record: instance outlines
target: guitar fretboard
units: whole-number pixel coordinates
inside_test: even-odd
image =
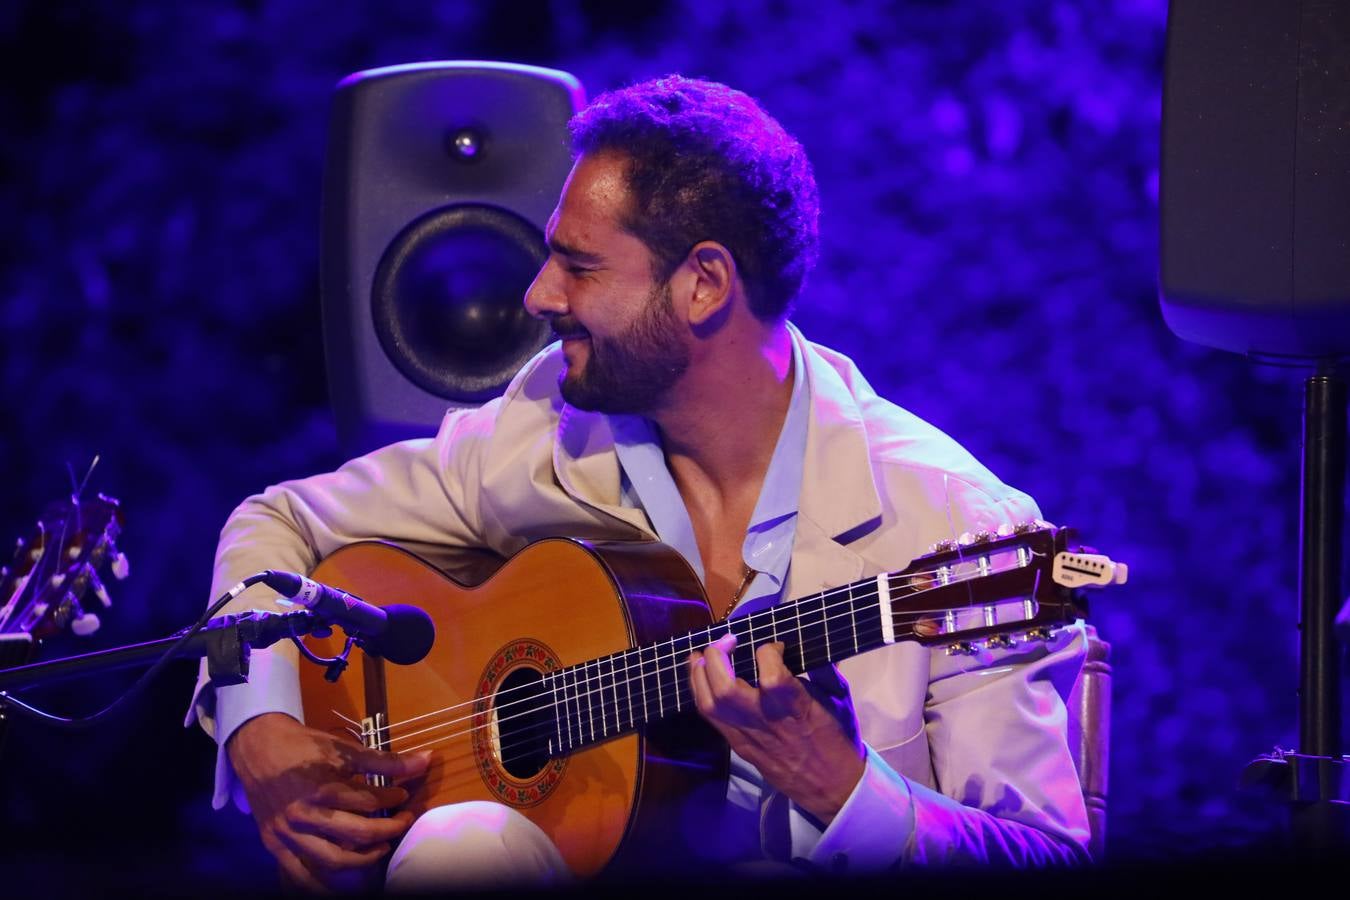
[[[650,722],[696,709],[687,673],[690,656],[731,633],[737,640],[730,658],[735,675],[753,685],[760,681],[755,650],[763,644],[781,641],[785,666],[796,675],[902,640],[917,639],[932,644],[950,644],[988,637],[1006,640],[1006,633],[1076,618],[1077,606],[1063,597],[1044,603],[1053,596],[1043,590],[1042,575],[1048,585],[1050,562],[1065,538],[1058,530],[1047,529],[985,541],[984,545],[944,549],[920,558],[902,572],[884,574],[648,644],[543,674],[537,681],[513,688],[513,699],[500,707],[502,716],[481,708],[492,724],[501,759],[523,761],[521,771],[601,741],[620,736]]]
[[[764,643],[783,642],[785,666],[796,674],[883,646],[886,642],[878,578],[871,578],[831,591],[742,616],[649,645],[634,648],[551,673],[542,680],[542,697],[553,709],[555,724],[546,749],[549,756],[565,755],[583,746],[631,731],[642,724],[695,708],[686,670],[690,654],[706,647],[729,633],[738,639],[730,658],[736,675],[754,685],[759,681],[755,649]]]

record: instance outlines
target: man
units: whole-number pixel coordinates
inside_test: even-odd
[[[1031,499],[1003,485],[948,437],[877,397],[847,359],[806,342],[785,320],[816,254],[815,184],[802,147],[749,97],[721,85],[674,76],[601,96],[570,123],[576,161],[546,232],[550,254],[524,299],[531,314],[548,319],[563,342],[529,363],[498,402],[448,415],[435,439],[387,447],[329,474],[276,486],[240,505],[221,534],[214,591],[262,568],[307,570],[340,545],[379,536],[432,555],[446,545],[487,547],[505,556],[546,535],[661,540],[682,553],[702,579],[714,614],[740,613],[903,566],[937,540],[1036,517]],[[931,861],[1039,862],[1085,858],[1086,816],[1066,744],[1064,701],[1081,659],[1081,634],[1071,630],[1055,644],[955,658],[903,643],[846,662],[857,718],[832,671],[802,681],[786,672],[778,644],[758,648],[759,685],[733,678],[725,638],[687,661],[698,710],[729,742],[734,762],[725,815],[706,826],[710,861],[725,864],[766,858],[771,864],[856,873]],[[221,743],[217,804],[227,789],[246,797],[268,848],[294,883],[319,890],[368,869],[398,845],[389,867],[390,887],[567,879],[566,867],[541,832],[514,812],[491,804],[443,807],[411,823],[403,787],[366,787],[355,775],[414,777],[427,759],[358,749],[301,725],[292,653],[257,654],[251,685],[199,693],[194,710]]]

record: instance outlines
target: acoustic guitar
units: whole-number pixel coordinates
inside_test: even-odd
[[[530,544],[478,585],[460,583],[405,550],[372,541],[337,550],[317,567],[312,577],[375,603],[412,603],[426,609],[436,625],[436,643],[425,661],[405,668],[354,651],[348,671],[334,683],[315,665],[301,668],[301,689],[307,724],[389,751],[434,750],[433,762],[410,804],[415,812],[446,803],[489,799],[519,810],[550,836],[573,871],[583,877],[682,852],[677,843],[692,830],[680,826],[707,804],[724,804],[730,751],[695,711],[685,669],[689,654],[730,631],[738,637],[733,664],[738,676],[756,682],[755,646],[781,640],[786,664],[796,674],[899,641],[912,640],[958,653],[1048,638],[1051,630],[1086,614],[1079,587],[1124,582],[1126,566],[1071,545],[1072,531],[1040,522],[943,543],[901,572],[885,574],[715,623],[697,577],[678,553],[659,543],[595,543],[558,537]],[[338,634],[306,643],[315,654],[336,656],[344,641]]]

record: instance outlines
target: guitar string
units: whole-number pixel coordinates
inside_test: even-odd
[[[451,779],[477,775],[489,765],[477,757],[477,753],[468,747],[461,752],[447,755],[442,753],[432,759],[432,765],[436,770],[436,778],[442,783]],[[495,750],[497,766],[504,768],[502,760],[510,756],[511,752],[531,743],[539,747],[538,738],[542,732],[552,736],[556,730],[555,724],[546,723],[534,729],[534,734],[525,733],[525,740],[512,743],[499,743]],[[401,750],[400,752],[412,752],[446,743],[469,735],[478,728],[472,728],[461,732],[428,741],[423,744]],[[616,726],[614,733],[605,735],[601,740],[593,740],[581,746],[568,747],[563,755],[598,745],[610,739],[620,737],[633,731],[631,724],[627,729]],[[511,777],[526,784],[544,771],[541,769],[523,778]],[[680,682],[676,687],[677,693],[686,683]]]
[[[534,714],[551,707],[570,719],[573,705],[577,708],[576,720],[579,728],[589,724],[593,733],[597,711],[601,720],[601,734],[607,737],[609,728],[608,719],[613,718],[616,731],[622,729],[619,722],[622,705],[619,701],[620,689],[627,700],[631,720],[641,701],[645,709],[654,696],[658,705],[663,705],[667,689],[661,678],[686,666],[688,657],[683,651],[673,651],[673,641],[696,641],[700,635],[698,631],[672,639],[672,652],[668,655],[659,653],[650,662],[656,666],[655,670],[640,671],[646,661],[639,659],[637,676],[630,675],[634,667],[630,665],[604,672],[599,667],[600,660],[594,661],[596,669],[594,676],[585,671],[592,663],[583,664],[575,687],[582,688],[574,696],[567,696],[568,686],[563,684],[564,697],[561,702],[549,699],[529,709],[502,717],[501,710],[541,698],[538,682],[514,690],[535,689],[529,696],[504,704],[497,704],[492,708],[497,712],[496,723],[498,727],[520,717]],[[488,711],[480,709],[474,713],[395,736],[388,741],[390,745],[487,715]],[[944,607],[935,609],[906,611],[907,618],[896,620],[901,625],[915,623],[935,614],[943,614],[961,609]],[[791,644],[791,649],[798,649],[802,657],[817,650],[822,644],[828,648],[832,638],[826,633],[800,644]],[[453,739],[493,725],[490,721],[449,735],[445,735],[418,746],[400,748],[404,753],[443,741]],[[851,609],[831,616],[825,616],[807,627],[818,628],[848,617],[854,619],[856,639],[856,617]],[[862,602],[869,603],[878,597],[874,590],[855,594],[848,603]],[[710,638],[717,632],[719,638],[728,624],[720,623],[703,630],[703,637]],[[536,733],[545,728],[550,734],[558,730],[558,720],[555,714],[552,720],[534,728]],[[684,702],[680,689],[682,681],[674,683],[677,707]],[[989,572],[995,574],[1025,567],[1014,565]],[[910,597],[933,589],[932,587],[915,590],[910,586],[901,586],[911,588]],[[456,706],[482,705],[483,697]],[[657,679],[654,690],[646,685],[649,676]],[[758,644],[748,643],[737,649],[754,649]],[[635,697],[631,687],[638,681],[639,690]],[[747,668],[758,668],[752,657]],[[849,635],[845,635],[833,637],[847,642]],[[843,606],[843,602],[821,610]],[[755,628],[747,636],[753,641]],[[355,722],[343,716],[344,720],[355,726]],[[615,698],[612,702],[607,698],[610,693]],[[401,726],[412,720],[396,723]],[[598,705],[593,702],[600,695]],[[532,739],[537,735],[526,735]]]
[[[827,600],[848,594],[839,602],[822,606],[819,612],[824,614],[861,599],[869,600],[877,597],[878,593],[851,595],[852,588],[862,585],[874,586],[876,578],[871,578],[802,598],[787,604],[778,604],[767,609],[758,611],[740,619],[729,620],[736,623],[745,622],[751,635],[761,628],[776,630],[772,617],[776,611],[793,609],[800,604],[820,600]],[[984,576],[977,572],[969,573],[948,573],[952,579],[947,585],[930,583],[925,586],[913,584],[914,579],[937,578],[942,567],[903,573],[893,573],[888,577],[895,579],[902,575],[910,582],[892,586],[892,590],[908,591],[901,597],[911,598],[930,591]],[[453,712],[480,703],[483,698],[475,698],[392,723],[385,729],[391,731],[426,719],[430,717]],[[499,692],[494,695],[498,702],[493,707],[499,711],[530,700],[535,694],[530,693],[520,699],[502,703],[501,699],[512,693],[531,691],[534,685],[529,684]],[[400,737],[409,737],[472,718],[472,714],[460,718],[434,724]],[[593,663],[597,665],[607,657],[597,659],[567,667],[548,674],[555,675],[563,671],[582,668]],[[696,630],[685,635],[679,635],[647,646],[655,648],[683,637],[690,638],[697,634]],[[991,569],[989,574],[998,574],[1026,567],[1020,564],[1014,564],[1001,568]],[[962,607],[945,607],[938,609],[912,611],[916,613],[943,613],[956,610]],[[626,657],[638,648],[629,648],[609,655]],[[595,692],[587,688],[587,693],[573,698],[578,701],[589,698]],[[703,629],[705,633],[713,628],[728,624],[727,619]],[[359,730],[361,724],[345,716],[340,717]],[[621,671],[626,676],[635,667],[628,663]],[[646,674],[659,675],[670,670],[659,670]],[[660,663],[664,660],[659,656],[650,662]],[[639,657],[637,665],[642,666],[645,662]],[[818,611],[810,610],[806,614],[813,615]],[[1030,550],[1033,556],[1043,555]],[[585,680],[589,682],[592,677],[586,676]],[[822,624],[828,617],[815,625]],[[757,626],[756,620],[763,623]],[[605,689],[601,686],[597,691]]]
[[[515,740],[508,742],[498,741],[495,751],[496,762],[500,765],[502,760],[521,748],[531,746],[540,747],[543,736],[552,737],[557,731],[556,722],[546,722],[512,735]],[[442,754],[434,759],[432,764],[437,767],[437,778],[442,780],[455,776],[477,772],[482,766],[470,746],[460,753],[449,756]],[[433,747],[471,736],[474,732],[492,727],[490,722],[435,738],[414,746],[399,748],[397,752],[408,753]],[[563,756],[633,732],[634,722],[625,727],[616,724],[612,733],[606,733],[598,740],[593,739],[580,745],[564,748]],[[681,695],[692,708],[693,699],[687,688],[687,681],[672,682],[675,695]],[[665,697],[669,692],[663,684],[658,684],[655,692]],[[922,620],[924,615],[916,615],[900,624]],[[539,773],[518,780],[527,782]],[[638,704],[632,703],[629,709],[636,709]],[[648,690],[643,693],[649,697],[653,694]],[[945,610],[934,610],[918,612],[941,612]],[[578,727],[582,724],[578,716]]]
[[[617,701],[618,684],[605,686],[591,693],[613,693],[617,696],[614,702],[602,698],[598,707],[589,705],[579,710],[574,720],[579,727],[589,724],[594,735],[604,738],[620,735],[638,725],[637,718],[631,714],[641,707],[641,699],[672,697],[666,704],[680,710],[692,706],[693,699],[684,679],[658,684],[653,689],[642,686],[636,699],[626,705],[630,715],[628,725],[622,723],[620,714],[626,706]],[[559,722],[556,717],[511,733],[512,743],[499,743],[499,751],[504,754],[528,745],[541,746],[559,732]],[[434,738],[414,746],[397,748],[399,752],[411,752],[468,735],[493,726],[492,720],[453,733]],[[548,700],[533,709],[496,721],[499,732],[502,723],[553,707],[557,708],[559,704]],[[576,741],[560,750],[570,751],[595,742],[593,736],[591,740]],[[681,662],[665,671],[682,668],[687,664],[687,657],[685,662]],[[597,713],[602,723],[600,729],[595,728]],[[489,716],[491,712],[483,712],[472,718]],[[403,735],[400,739],[407,740],[412,735]],[[630,679],[629,685],[640,679]],[[630,691],[625,696],[633,697]],[[741,665],[742,670],[749,666]]]
[[[683,667],[688,659],[683,651],[674,651],[674,643],[680,641],[696,641],[701,633],[697,630],[649,646],[658,652],[649,662],[638,656],[634,664],[628,660],[633,655],[631,650],[611,655],[623,657],[626,664],[617,669],[612,662],[609,673],[601,671],[602,658],[550,673],[554,678],[564,671],[575,671],[578,675],[572,686],[578,691],[571,696],[567,696],[568,685],[564,684],[564,696],[561,702],[564,707],[584,704],[588,715],[594,697],[598,694],[612,693],[616,695],[620,687],[624,688],[626,696],[632,696],[630,688],[635,679],[644,682],[648,676],[659,678]],[[506,723],[519,716],[532,714],[550,705],[557,706],[558,701],[547,701],[542,708],[538,706],[507,716],[501,716],[502,711],[539,698],[538,681],[496,694],[497,698],[519,691],[531,692],[520,699],[493,705],[499,723]],[[856,617],[853,609],[832,615],[826,615],[829,611],[861,601],[868,604],[879,596],[874,590],[859,593],[844,601],[822,607],[819,611],[822,615],[821,619],[805,624],[810,628],[830,627],[829,623],[837,622],[847,616],[853,618],[856,632]],[[392,738],[391,741],[405,740],[472,719],[484,713],[480,710],[457,718],[435,723],[410,732],[404,732]],[[963,607],[942,607],[933,609],[905,611],[914,618],[901,621],[905,624],[917,622],[926,616],[960,611]],[[800,645],[795,643],[790,646],[801,649],[802,656],[818,649],[822,642],[828,650],[832,637],[823,632],[820,637],[813,638]],[[773,629],[776,634],[776,624],[771,620],[758,629],[750,616],[742,620],[748,624],[746,637],[754,640],[756,631]],[[704,638],[711,638],[715,631],[719,638],[732,626],[722,621],[701,630]],[[480,697],[454,705],[438,712],[446,712],[482,704],[484,698]],[[426,718],[434,712],[403,720],[386,727],[388,731]],[[912,585],[901,585],[902,589],[910,589],[907,596],[912,597],[940,587],[917,588]],[[990,570],[989,574],[1000,574],[1026,567],[1014,564],[1003,568]],[[360,724],[342,715],[342,718],[355,728],[359,737]],[[662,644],[671,644],[672,651],[668,656],[660,650]],[[984,576],[973,574],[952,582],[953,584]],[[752,615],[765,619],[775,607]],[[607,700],[601,695],[601,714],[608,711]],[[802,630],[789,624],[786,633]],[[644,691],[638,699],[650,699],[651,694]],[[643,671],[642,667],[650,663],[657,668]],[[586,670],[593,664],[596,670],[593,675]],[[711,644],[712,640],[700,645],[700,649]],[[814,615],[816,611],[811,609],[807,615]],[[606,678],[612,679],[609,684],[604,683]],[[915,577],[924,573],[910,573]],[[662,692],[658,683],[658,696]]]
[[[21,576],[15,590],[3,609],[4,616],[0,621],[0,632],[4,632],[7,627],[12,624],[11,620],[17,621],[17,615],[31,607],[31,602],[20,605],[19,601],[30,585],[33,585],[33,594],[38,594],[45,579],[41,572],[49,557],[50,544],[45,523],[39,520],[37,524],[38,539],[40,544],[37,557],[33,562],[26,576]]]
[[[437,765],[440,770],[440,778],[445,779],[455,776],[465,777],[471,773],[478,774],[477,770],[480,768],[480,764],[474,759],[472,754],[465,753],[444,762],[440,760],[433,761],[433,765]],[[901,595],[903,596],[912,597],[940,587],[946,587],[947,585],[932,584],[927,587],[917,587],[913,584],[915,580],[925,575],[937,575],[937,569],[930,570],[910,573],[888,573],[888,579],[893,578],[901,574],[906,574],[908,583],[903,583],[899,586],[903,589],[908,589],[910,593]],[[471,733],[478,728],[487,727],[492,723],[487,723],[487,725],[479,726],[472,728],[467,731],[463,731],[458,734],[441,737],[410,748],[405,748],[402,752],[411,752],[438,744],[447,742]],[[807,598],[808,601],[818,599],[824,599],[832,595],[836,595],[841,592],[849,593],[849,603],[854,602],[856,598],[853,597],[851,593],[853,585],[847,585],[840,588]],[[923,620],[928,614],[937,613],[944,613],[951,611],[962,609],[962,607],[955,607],[937,610],[932,610],[914,611],[909,614],[914,617],[903,624]],[[824,628],[824,634],[822,639],[828,648],[829,644],[829,628],[826,623],[828,620],[823,614],[830,606],[822,606],[822,617],[820,623]],[[947,584],[959,584],[965,582],[969,582],[984,576],[982,573],[972,573],[964,578],[959,577],[951,580]],[[997,574],[1025,567],[1029,564],[1029,560],[1024,564],[1019,560],[1018,564],[986,573],[989,574]],[[497,750],[499,765],[501,757],[505,755],[507,749],[499,744]],[[550,734],[556,730],[556,719],[554,725],[550,726],[547,722],[543,726],[544,730]],[[1033,550],[1029,547],[1025,547],[1030,553],[1030,557],[1043,557],[1044,555]],[[643,684],[643,692],[644,710],[645,708],[645,701],[649,698],[649,693],[645,688],[645,678]],[[657,688],[658,696],[663,696],[665,690],[658,679]],[[966,562],[966,558],[959,555],[954,565],[959,565]],[[684,682],[677,682],[675,686],[677,699],[679,698],[679,691]],[[735,673],[736,664],[735,657],[735,652],[734,650],[731,659],[733,673]],[[587,696],[588,700],[587,705],[587,713],[590,714],[590,709],[589,698],[594,692],[588,690]],[[864,597],[864,601],[869,601],[874,598],[879,597],[879,593],[874,592],[870,597]],[[458,762],[462,765],[453,770],[447,769],[453,762]],[[616,737],[623,731],[618,727],[617,716],[617,707],[616,709]],[[630,719],[636,707],[631,701],[630,695]],[[424,731],[433,730],[437,727],[446,727],[449,723],[444,723],[429,729],[424,729]],[[771,615],[776,606],[769,609],[761,612]],[[1036,581],[1036,585],[1039,586],[1041,573],[1037,572]],[[751,624],[750,635],[753,639],[754,632],[754,628]],[[801,656],[804,662],[806,650],[801,650]],[[582,724],[580,718],[580,710],[578,713],[578,728]],[[693,634],[685,635],[686,639],[692,640]],[[603,691],[604,687],[602,683],[597,689],[597,691]],[[532,741],[536,739],[536,735],[531,735],[528,739]],[[519,701],[515,701],[517,704],[529,698],[523,698]],[[532,778],[537,777],[538,772],[528,777]],[[704,630],[710,635],[712,628]],[[749,619],[758,614],[753,614],[745,618]],[[594,720],[592,715],[591,724],[593,729]],[[970,609],[972,605],[968,605],[963,609]],[[672,652],[671,659],[675,659],[675,654]],[[564,715],[570,715],[564,708]],[[569,753],[575,748],[569,747],[568,751]],[[1006,548],[1014,551],[1019,548]],[[973,591],[970,595],[973,604]],[[403,738],[405,739],[411,735],[404,735]],[[952,567],[948,567],[948,571],[952,571]],[[629,668],[625,667],[625,674]],[[469,703],[474,703],[478,701],[469,701]],[[856,626],[855,628],[855,641],[856,639]],[[641,665],[641,661],[639,657],[639,666]],[[467,766],[461,764],[468,762]],[[842,614],[834,618],[842,617]],[[515,746],[519,747],[519,741]],[[536,726],[537,731],[540,726]],[[690,697],[691,702],[694,698]],[[969,592],[969,583],[967,587]],[[833,604],[837,606],[842,604]],[[896,622],[897,625],[902,623]],[[597,673],[597,681],[599,677]],[[461,706],[466,704],[458,704]],[[587,680],[589,683],[589,676]]]
[[[828,590],[819,594],[806,596],[790,602],[779,604],[734,620],[723,620],[712,625],[714,626],[730,622],[749,622],[751,631],[755,630],[754,622],[756,618],[771,617],[774,611],[792,609],[803,603],[829,599],[840,594],[847,594],[854,586],[875,583],[875,577]],[[476,698],[404,719],[390,725],[389,729],[405,726],[435,716],[452,712],[479,703],[482,698]],[[498,692],[494,695],[499,701],[508,695],[531,690],[532,685],[524,685]],[[504,703],[498,702],[495,707],[500,710],[532,698],[534,694],[529,694],[522,699]],[[930,571],[917,571],[906,574],[912,579],[928,575],[936,577],[939,572],[935,569]],[[598,663],[606,657],[565,667],[550,674],[583,667],[592,663]],[[333,711],[354,727],[360,728],[360,723],[341,714]],[[641,648],[630,648],[609,655],[614,656],[625,655]],[[676,640],[697,634],[697,629],[684,635],[672,636]],[[463,717],[452,721],[431,726],[431,728],[440,727],[470,717]],[[671,640],[670,638],[646,646],[655,647]],[[820,608],[822,613],[828,611],[834,605],[827,605]],[[902,573],[892,573],[890,577],[894,578]],[[625,666],[624,673],[628,672],[632,667]],[[914,589],[912,596],[922,592]],[[902,588],[909,588],[913,585],[901,585]]]

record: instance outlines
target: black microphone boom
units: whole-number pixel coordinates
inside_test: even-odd
[[[292,572],[267,570],[261,582],[288,599],[299,603],[324,620],[341,626],[348,634],[358,638],[366,652],[400,665],[409,665],[420,661],[428,654],[435,640],[435,627],[429,615],[418,607],[402,604],[394,604],[384,607],[375,606],[348,593]]]

